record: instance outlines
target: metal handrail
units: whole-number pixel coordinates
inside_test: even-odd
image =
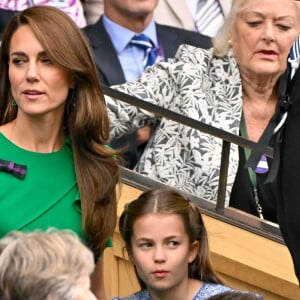
[[[129,104],[151,112],[160,117],[164,117],[175,121],[182,124],[219,138],[223,140],[221,157],[219,181],[216,206],[216,211],[224,210],[225,206],[225,202],[227,179],[227,175],[229,163],[230,147],[231,143],[235,144],[241,147],[251,149],[255,147],[257,143],[251,141],[242,137],[220,129],[188,117],[154,104],[145,101],[133,96],[108,87],[110,86],[101,85],[102,91],[106,95]],[[265,155],[272,158],[273,156],[273,148],[267,146],[265,153]]]

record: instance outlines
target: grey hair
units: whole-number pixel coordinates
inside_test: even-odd
[[[236,21],[237,14],[242,10],[247,7],[247,4],[250,4],[249,1],[241,0],[233,0],[231,6],[231,8],[229,14],[225,19],[223,26],[221,27],[213,41],[214,55],[218,57],[223,57],[227,54],[231,47],[229,40],[229,36],[230,32],[234,25]],[[258,1],[260,0],[255,0]]]
[[[54,229],[50,229],[46,231],[36,231],[25,233],[14,231],[10,233],[0,240],[0,300],[24,300],[24,299],[37,300],[50,298],[54,300],[72,300],[74,296],[79,279],[83,276],[87,276],[91,274],[94,268],[94,260],[92,252],[84,245],[74,233],[68,230],[59,231]]]

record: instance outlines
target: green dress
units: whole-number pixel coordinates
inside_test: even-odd
[[[27,172],[24,179],[16,178],[13,174],[0,170],[0,238],[12,230],[30,231],[36,229],[44,230],[50,227],[54,227],[60,229],[71,229],[83,239],[83,233],[81,227],[81,213],[79,192],[77,184],[74,166],[72,150],[69,140],[67,139],[63,147],[59,151],[51,153],[39,153],[28,151],[18,147],[7,139],[4,135],[0,133],[0,159],[13,162],[27,166]]]

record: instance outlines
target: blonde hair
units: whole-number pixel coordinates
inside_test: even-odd
[[[26,299],[35,300],[45,299],[50,295],[51,299],[60,300],[72,300],[79,279],[83,276],[89,276],[92,272],[94,268],[94,261],[93,254],[79,239],[73,232],[65,230],[59,231],[52,229],[45,231],[36,231],[25,233],[17,231],[13,231],[0,240],[0,300],[22,300]]]
[[[242,10],[246,8],[248,5],[252,4],[251,1],[239,0],[233,0],[231,5],[231,9],[229,14],[226,18],[222,27],[221,27],[213,41],[214,55],[218,57],[222,57],[226,55],[228,52],[230,48],[229,36],[230,32],[236,21],[237,14]],[[300,5],[297,5],[298,11],[298,15],[300,16]],[[299,32],[300,30],[300,17],[298,18],[298,22]],[[256,0],[254,1],[258,1],[260,0]]]
[[[214,55],[218,56],[216,57],[221,57],[225,56],[228,52],[230,48],[229,37],[230,30],[232,29],[234,22],[235,24],[236,17],[240,8],[244,1],[245,0],[233,0],[231,6],[231,8],[229,14],[225,19],[224,24],[222,25],[213,41]]]

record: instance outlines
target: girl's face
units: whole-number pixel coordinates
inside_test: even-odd
[[[199,243],[195,242],[190,246],[189,238],[186,232],[182,218],[178,215],[160,214],[148,214],[137,219],[133,226],[132,247],[131,259],[135,265],[138,275],[145,283],[150,292],[160,293],[164,293],[169,290],[178,290],[182,285],[187,284],[188,278],[188,264],[194,260],[198,253]]]
[[[67,73],[61,68],[53,64],[47,54],[29,26],[23,25],[16,31],[12,37],[9,53],[9,78],[11,85],[12,94],[18,106],[18,114],[34,117],[38,117],[51,114],[55,120],[62,118],[71,81]]]

